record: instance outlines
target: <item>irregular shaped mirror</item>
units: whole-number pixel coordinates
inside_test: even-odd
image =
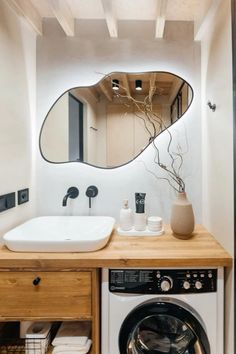
[[[164,72],[148,72],[144,73],[111,73],[94,86],[73,88],[61,95],[51,108],[44,121],[40,135],[40,149],[43,157],[49,162],[60,163],[78,161],[105,168],[113,168],[127,163],[139,155],[157,135],[170,126],[184,114],[191,104],[193,97],[193,91],[190,85],[178,76]]]

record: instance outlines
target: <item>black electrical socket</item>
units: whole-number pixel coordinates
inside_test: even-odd
[[[19,190],[18,193],[18,205],[25,203],[29,201],[29,189],[27,188],[25,189]]]
[[[4,211],[11,208],[15,207],[15,192],[11,193],[10,193],[3,195],[0,196],[0,212]]]

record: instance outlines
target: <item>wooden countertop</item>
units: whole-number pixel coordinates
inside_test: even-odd
[[[109,242],[106,247],[96,252],[80,253],[37,253],[15,252],[9,251],[4,245],[0,250],[0,270],[22,270],[26,269],[39,270],[69,270],[84,267],[88,268],[117,267],[164,267],[209,266],[207,267],[221,266],[230,267],[232,264],[232,258],[205,228],[199,225],[195,227],[195,232],[189,240],[182,240],[174,237],[168,226],[165,227],[165,234],[157,237],[132,237],[120,236],[114,231]]]

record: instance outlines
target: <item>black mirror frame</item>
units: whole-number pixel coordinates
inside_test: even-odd
[[[48,116],[51,111],[60,98],[66,93],[71,90],[78,88],[89,88],[94,86],[98,84],[107,77],[111,75],[120,74],[127,74],[127,72],[114,72],[107,74],[96,83],[92,85],[88,86],[77,86],[69,89],[62,93],[54,103],[47,113],[46,117],[44,119],[40,130],[39,139],[39,147],[40,153],[43,159],[47,162],[53,164],[79,163],[82,163],[96,168],[108,170],[119,168],[126,165],[130,163],[139,157],[148,147],[151,143],[152,141],[137,155],[132,159],[125,163],[120,165],[109,167],[96,166],[87,162],[75,160],[76,161],[70,161],[54,162],[49,160],[43,155],[41,143],[41,138],[43,129]],[[178,119],[182,118],[184,114],[188,111],[193,101],[194,97],[194,91],[192,86],[184,79],[178,75],[172,73],[167,71],[146,71],[141,73],[156,73],[169,74],[175,76],[180,79],[187,83],[192,92],[192,95],[191,100],[188,107],[184,113],[175,121],[171,124],[171,126],[176,123]],[[140,74],[140,72],[130,72],[130,74]],[[156,137],[163,133],[167,128],[166,128],[159,134]]]

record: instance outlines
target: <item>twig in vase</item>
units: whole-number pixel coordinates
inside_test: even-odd
[[[134,114],[138,119],[142,120],[145,128],[150,137],[149,142],[151,141],[153,148],[154,146],[155,152],[154,163],[167,173],[167,177],[161,177],[157,175],[154,171],[149,170],[142,160],[146,170],[158,179],[162,179],[166,180],[173,189],[178,192],[182,192],[185,191],[185,184],[183,180],[180,175],[180,171],[183,164],[183,154],[179,145],[177,145],[178,152],[172,152],[171,149],[173,141],[173,137],[171,132],[166,125],[162,118],[154,112],[153,107],[152,100],[153,94],[150,101],[150,95],[145,96],[143,101],[137,99],[133,97],[129,94],[122,94],[117,91],[114,94],[117,99],[126,107],[130,109],[130,108],[134,107]],[[159,133],[165,130],[168,135],[167,152],[169,156],[171,161],[169,166],[161,162],[160,152],[155,139]],[[126,88],[120,85],[118,86],[127,92]],[[111,83],[113,82],[110,76],[109,76]]]

